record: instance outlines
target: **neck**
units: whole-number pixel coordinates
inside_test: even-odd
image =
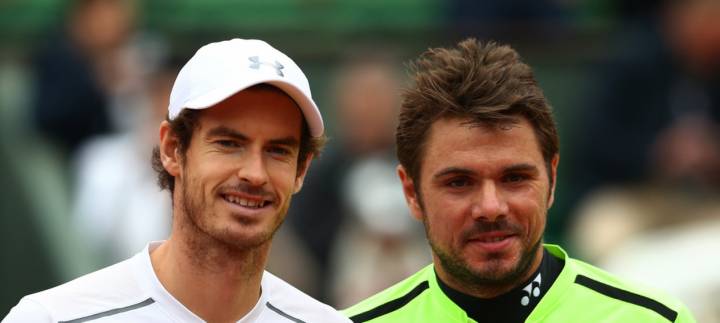
[[[236,321],[252,310],[259,298],[261,291],[260,285],[270,243],[268,243],[257,248],[246,250],[235,249],[209,237],[202,239],[189,239],[174,233],[168,240],[151,253],[151,260],[155,273],[162,284],[176,299],[201,318],[209,322],[224,321]]]

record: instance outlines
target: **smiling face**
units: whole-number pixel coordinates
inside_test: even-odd
[[[414,217],[423,221],[432,250],[436,270],[441,279],[458,290],[481,297],[491,297],[509,290],[529,276],[540,263],[542,250],[541,243],[548,209],[552,203],[553,187],[532,126],[522,117],[517,123],[498,127],[471,124],[459,119],[440,119],[432,125],[425,144],[420,171],[420,182],[416,184],[401,165],[399,171],[407,201]],[[556,172],[558,156],[551,161],[552,178]]]
[[[298,173],[298,156],[303,118],[296,103],[279,89],[262,87],[244,90],[213,107],[203,110],[185,156],[181,158],[173,147],[177,143],[171,133],[166,122],[161,127],[161,149],[164,155],[163,163],[168,172],[175,177],[176,184],[173,234],[200,235],[240,249],[250,249],[268,243],[284,219],[292,195],[300,189],[307,167]]]

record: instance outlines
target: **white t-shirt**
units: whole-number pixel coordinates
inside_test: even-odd
[[[4,319],[1,323],[28,322],[89,322],[96,323],[119,322],[204,322],[172,296],[162,285],[154,273],[150,259],[150,252],[162,243],[152,242],[142,251],[131,258],[48,290],[23,297]],[[262,291],[261,296],[253,309],[237,322],[275,322],[279,323],[302,322],[312,323],[331,322],[351,322],[347,318],[331,307],[312,298],[265,270],[261,281]]]

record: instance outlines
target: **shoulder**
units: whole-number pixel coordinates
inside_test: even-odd
[[[630,318],[643,318],[643,321],[693,322],[692,317],[685,305],[677,299],[659,290],[621,278],[585,262],[565,256],[565,267],[556,284],[562,279],[567,279],[569,286],[566,301],[572,305],[565,305],[564,307],[576,307],[576,310],[589,308],[581,304],[591,304],[593,308],[602,309],[605,313],[600,316],[613,315],[610,313]]]
[[[430,281],[433,276],[433,265],[428,265],[413,275],[343,311],[343,313],[349,317],[355,322],[366,322],[406,308],[409,303],[416,301],[425,293],[430,289]]]
[[[1,321],[4,323],[25,322],[53,322],[53,319],[48,310],[39,303],[25,297],[13,308],[12,308],[5,318]]]
[[[280,315],[286,317],[300,321],[311,322],[351,322],[334,308],[315,299],[301,291],[269,272],[265,271],[262,280],[262,287],[266,302],[266,307]]]
[[[23,297],[3,322],[22,322],[32,318],[32,321],[62,321],[90,315],[121,307],[132,305],[143,301],[143,294],[134,276],[130,260],[127,260],[102,269],[53,288]]]

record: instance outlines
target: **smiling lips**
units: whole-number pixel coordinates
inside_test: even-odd
[[[502,232],[496,231],[494,232],[490,232],[479,234],[475,236],[468,240],[474,241],[485,242],[496,242],[504,240],[507,238],[514,236],[515,235],[509,232]]]
[[[513,239],[516,235],[509,232],[494,231],[492,232],[488,232],[476,235],[468,239],[468,243],[475,245],[479,247],[488,252],[499,252],[510,246]]]
[[[506,239],[509,236],[500,236],[496,237],[491,237],[476,239],[475,240],[482,242],[498,242]]]
[[[266,199],[260,198],[250,198],[229,194],[222,194],[223,199],[228,202],[249,208],[253,208],[257,209],[262,208],[272,203],[272,201]]]

